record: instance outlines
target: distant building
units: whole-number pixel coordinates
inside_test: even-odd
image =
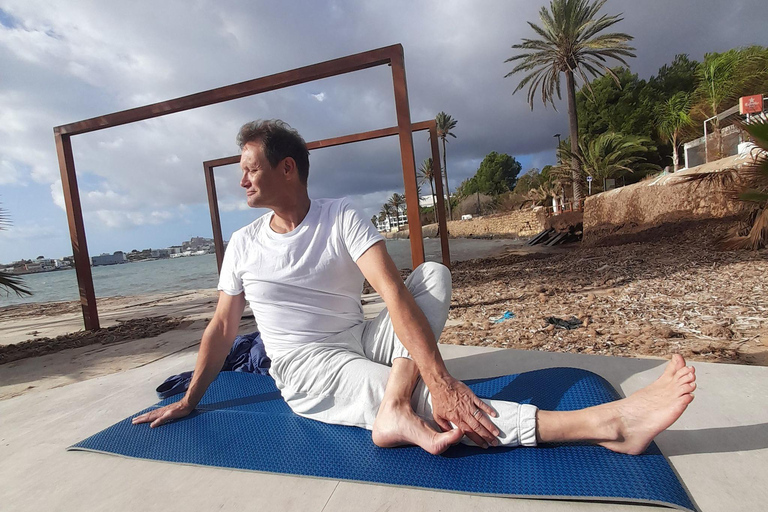
[[[93,266],[97,266],[110,265],[124,263],[127,261],[125,254],[121,251],[117,251],[111,255],[104,253],[98,256],[94,256],[91,258]]]
[[[189,244],[191,250],[200,250],[207,247],[213,243],[213,240],[202,237],[191,237]]]
[[[169,248],[166,248],[162,249],[152,249],[150,253],[152,258],[169,258],[171,253],[171,249]]]
[[[425,196],[421,196],[419,199],[419,206],[423,208],[433,207],[435,204],[435,196],[429,195]]]
[[[738,104],[716,115],[720,127],[719,142],[717,135],[712,131],[714,128],[712,123],[714,116],[703,123],[702,128],[706,130],[707,135],[685,143],[683,147],[685,169],[692,168],[713,160],[739,154],[745,150],[744,143],[748,141],[744,131],[740,129],[738,123],[745,123],[755,119],[768,120],[768,101],[763,101],[759,101],[759,111],[753,111],[748,114],[743,114]],[[754,95],[759,99],[768,100],[768,97],[764,98],[760,95]],[[718,154],[721,148],[723,154]]]

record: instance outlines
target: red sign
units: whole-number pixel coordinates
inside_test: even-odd
[[[763,111],[763,97],[761,93],[757,95],[747,96],[740,98],[740,114],[759,113]]]

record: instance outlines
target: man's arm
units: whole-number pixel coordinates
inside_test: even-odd
[[[434,417],[443,430],[451,430],[450,422],[460,427],[476,444],[493,443],[497,439],[493,433],[498,431],[487,416],[476,412],[479,409],[489,415],[496,416],[495,411],[472,393],[468,387],[450,375],[439,352],[436,340],[426,317],[403,282],[399,272],[388,253],[384,242],[380,241],[371,246],[356,262],[368,281],[381,296],[387,307],[396,334],[410,354],[432,395]]]
[[[195,368],[191,382],[186,394],[180,401],[144,414],[132,419],[133,424],[152,422],[149,427],[156,427],[175,419],[184,417],[191,413],[202,398],[209,385],[214,381],[221,369],[230,351],[237,333],[245,304],[244,292],[233,297],[221,291],[214,316],[204,332]]]

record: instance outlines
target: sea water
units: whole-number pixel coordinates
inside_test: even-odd
[[[94,286],[97,297],[130,296],[188,290],[215,288],[218,280],[215,254],[92,267]],[[23,285],[34,293],[31,297],[18,298],[15,294],[6,297],[0,290],[0,307],[15,304],[75,300],[79,298],[75,270],[65,270],[23,275]],[[501,251],[505,247],[523,244],[518,240],[496,239],[492,240],[476,239],[450,239],[451,261],[464,260],[486,256]],[[409,240],[386,240],[387,248],[398,268],[408,268],[412,267]],[[440,239],[424,239],[426,261],[441,261]]]

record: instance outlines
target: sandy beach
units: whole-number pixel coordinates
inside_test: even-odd
[[[712,239],[720,225],[715,221],[706,229],[661,233],[641,240],[601,247],[578,244],[556,248],[511,247],[491,257],[454,263],[452,271],[454,288],[449,321],[440,343],[631,357],[667,357],[675,351],[694,361],[727,362],[768,366],[768,296],[765,277],[768,273],[768,252],[726,252],[713,249]],[[50,388],[140,366],[184,350],[196,350],[200,337],[215,308],[217,293],[214,289],[98,300],[102,331],[84,334],[78,301],[5,307],[0,313],[0,400],[23,393],[31,389]],[[546,323],[549,317],[580,320],[581,324],[571,331]],[[251,332],[256,327],[248,309],[241,323],[241,332]],[[364,302],[375,303],[377,297],[366,295]],[[497,321],[507,311],[515,317]]]
[[[632,357],[649,356],[667,357],[673,353],[680,353],[690,360],[768,365],[768,251],[721,251],[713,248],[712,239],[722,225],[714,221],[709,228],[667,233],[630,243],[601,247],[580,246],[553,252],[534,254],[511,250],[497,257],[457,263],[453,268],[454,289],[450,318],[462,325],[448,327],[440,338],[441,343]],[[558,328],[545,322],[550,317],[581,320],[581,326],[572,330]],[[507,311],[514,314],[514,318],[494,323]]]

